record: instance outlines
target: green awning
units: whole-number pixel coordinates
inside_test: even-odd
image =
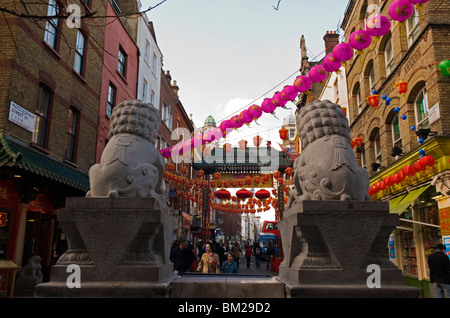
[[[389,209],[390,211],[394,211],[394,210],[399,204],[406,195],[407,194],[403,194],[401,195],[389,200]]]
[[[0,135],[0,166],[14,167],[31,173],[41,177],[44,177],[79,190],[87,192],[90,187],[88,174],[82,170],[71,167],[58,160],[47,155],[39,152],[26,145],[2,133]]]
[[[409,192],[393,210],[390,210],[390,213],[395,213],[400,214],[404,212],[406,208],[408,208],[414,201],[416,199],[426,190],[432,185],[430,184],[429,184],[413,190]]]

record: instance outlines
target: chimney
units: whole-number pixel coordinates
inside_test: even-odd
[[[172,89],[176,96],[178,97],[179,86],[178,88],[177,83],[177,82],[178,81],[174,80],[172,85],[171,86]]]
[[[326,35],[322,38],[324,39],[326,55],[331,54],[333,49],[338,43],[339,45],[339,34],[335,31],[327,31]]]

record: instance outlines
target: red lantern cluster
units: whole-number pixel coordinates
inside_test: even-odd
[[[382,180],[377,182],[369,188],[369,195],[373,195],[379,193],[377,192],[382,191],[387,188],[403,182],[406,178],[412,177],[416,174],[427,169],[427,167],[433,167],[435,163],[435,159],[431,156],[427,155],[423,156],[412,165],[405,165],[401,170],[394,174],[386,177]]]

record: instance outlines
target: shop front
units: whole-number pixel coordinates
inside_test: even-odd
[[[428,255],[434,252],[434,247],[439,243],[447,242],[450,238],[450,137],[435,137],[424,144],[418,149],[400,159],[370,179],[372,201],[389,201],[390,213],[398,213],[400,221],[396,229],[391,235],[388,246],[390,259],[402,270],[404,276],[405,284],[420,288],[422,297],[434,297],[434,290],[429,281],[430,275],[427,259]],[[422,165],[418,163],[424,153],[433,158],[428,161],[422,159]],[[413,169],[405,168],[406,166],[413,167]],[[446,253],[450,252],[450,247]]]

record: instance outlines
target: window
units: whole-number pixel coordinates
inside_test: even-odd
[[[375,89],[375,74],[373,64],[370,66],[369,75],[369,84],[370,92]]]
[[[115,104],[116,96],[116,87],[112,84],[110,82],[108,91],[107,110],[107,115],[110,116],[112,115],[113,109]]]
[[[85,50],[85,37],[82,32],[79,29],[78,31],[76,45],[75,52],[74,69],[78,74],[82,75],[83,71],[83,67]]]
[[[373,142],[374,146],[374,161],[380,163],[381,161],[381,141],[379,133],[379,131],[377,130],[374,136]]]
[[[39,88],[39,97],[35,113],[35,120],[34,127],[32,135],[32,142],[41,147],[45,148],[46,139],[46,135],[48,127],[48,119],[51,99],[52,93],[48,87],[40,83]]]
[[[68,121],[66,141],[66,152],[65,159],[74,162],[75,156],[76,142],[78,122],[79,118],[79,114],[77,110],[73,107],[69,107]]]
[[[416,123],[417,127],[422,128],[429,128],[428,113],[429,107],[428,109],[428,104],[426,88],[423,88],[419,93],[415,101],[415,105]]]
[[[154,52],[153,54],[152,63],[152,70],[155,74],[156,73],[157,63],[157,56]]]
[[[361,168],[362,166],[365,170],[366,168],[365,151],[365,145],[363,144],[361,148],[360,156],[361,164]]]
[[[146,41],[145,50],[144,59],[146,63],[147,61],[147,64],[149,64],[150,56],[150,44],[147,39]]]
[[[353,96],[355,97],[356,101],[356,106],[357,112],[359,115],[362,111],[361,93],[360,88],[360,84],[358,83],[356,83],[353,89]]]
[[[169,129],[170,130],[172,130],[172,116],[170,108],[172,108],[163,101],[162,114],[162,120]]]
[[[57,17],[50,19],[46,22],[46,24],[44,36],[44,41],[51,47],[55,50],[57,49],[58,30],[59,24],[59,19],[60,18]],[[49,4],[47,12],[47,16],[56,16],[60,14],[60,8],[58,4],[57,4],[55,0],[49,0]]]
[[[144,78],[143,83],[142,100],[143,102],[147,102],[147,98],[148,84],[146,80]]]
[[[153,89],[151,89],[150,99],[150,103],[154,106],[155,106],[155,93]]]
[[[127,77],[125,76],[126,72],[126,64],[127,56],[126,54],[121,47],[119,47],[118,64],[118,71],[123,77]]]
[[[401,148],[402,148],[402,142],[400,130],[400,123],[398,114],[396,114],[393,119],[392,122],[391,126],[392,132],[393,145],[398,147]]]
[[[407,29],[407,33],[408,45],[411,46],[417,39],[419,35],[420,30],[419,25],[419,17],[418,13],[415,8],[414,11],[410,18],[407,19],[406,23]]]
[[[394,67],[394,57],[392,43],[390,35],[386,42],[385,51],[384,49],[385,59],[386,71],[386,75],[388,75],[393,71]]]

